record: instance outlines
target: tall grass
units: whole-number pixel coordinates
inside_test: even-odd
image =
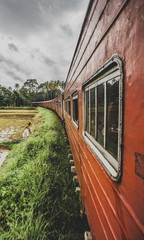
[[[69,150],[63,135],[62,126],[60,121],[53,112],[41,108],[37,118],[42,118],[42,122],[38,131],[14,147],[13,148],[0,171],[0,239],[3,240],[56,240],[78,240],[83,239],[83,233],[87,225],[87,223],[84,217],[80,216],[80,208],[79,197],[76,193],[74,184],[72,180],[68,158]]]

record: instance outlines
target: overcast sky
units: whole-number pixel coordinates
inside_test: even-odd
[[[88,6],[89,0],[0,0],[0,84],[7,87],[11,86],[12,88],[17,82],[21,87],[25,81],[30,78],[36,78],[39,83],[52,80],[61,80],[65,81],[75,49],[85,15]]]

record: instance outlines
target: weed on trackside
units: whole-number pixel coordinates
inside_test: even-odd
[[[61,122],[54,113],[48,110],[40,108],[37,117],[38,119],[42,118],[42,122],[38,131],[33,133],[29,138],[14,146],[0,171],[0,239],[5,240],[82,240],[84,232],[87,227],[87,222],[84,216],[80,216],[80,206],[79,197],[75,190],[75,186],[72,179],[68,157],[69,149],[64,139],[62,126]]]

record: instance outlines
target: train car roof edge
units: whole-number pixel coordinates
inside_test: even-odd
[[[76,46],[73,56],[69,69],[66,79],[65,84],[66,84],[70,71],[74,58],[78,48],[81,37],[82,36],[85,24],[85,23],[87,19],[88,14],[91,8],[91,6],[93,2],[93,0],[90,0],[88,5],[84,20],[82,25],[80,33]]]

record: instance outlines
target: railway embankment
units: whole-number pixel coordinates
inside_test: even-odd
[[[17,144],[13,145],[12,149],[0,170],[0,223],[1,221],[0,232],[1,240],[6,239],[24,240],[29,239],[38,239],[42,240],[46,239],[53,240],[76,240],[83,239],[84,230],[87,230],[87,223],[85,215],[80,215],[80,208],[79,193],[75,191],[76,186],[73,180],[68,155],[70,154],[70,150],[64,135],[62,124],[55,114],[49,110],[43,109],[40,108],[35,120],[36,122],[31,135]]]

